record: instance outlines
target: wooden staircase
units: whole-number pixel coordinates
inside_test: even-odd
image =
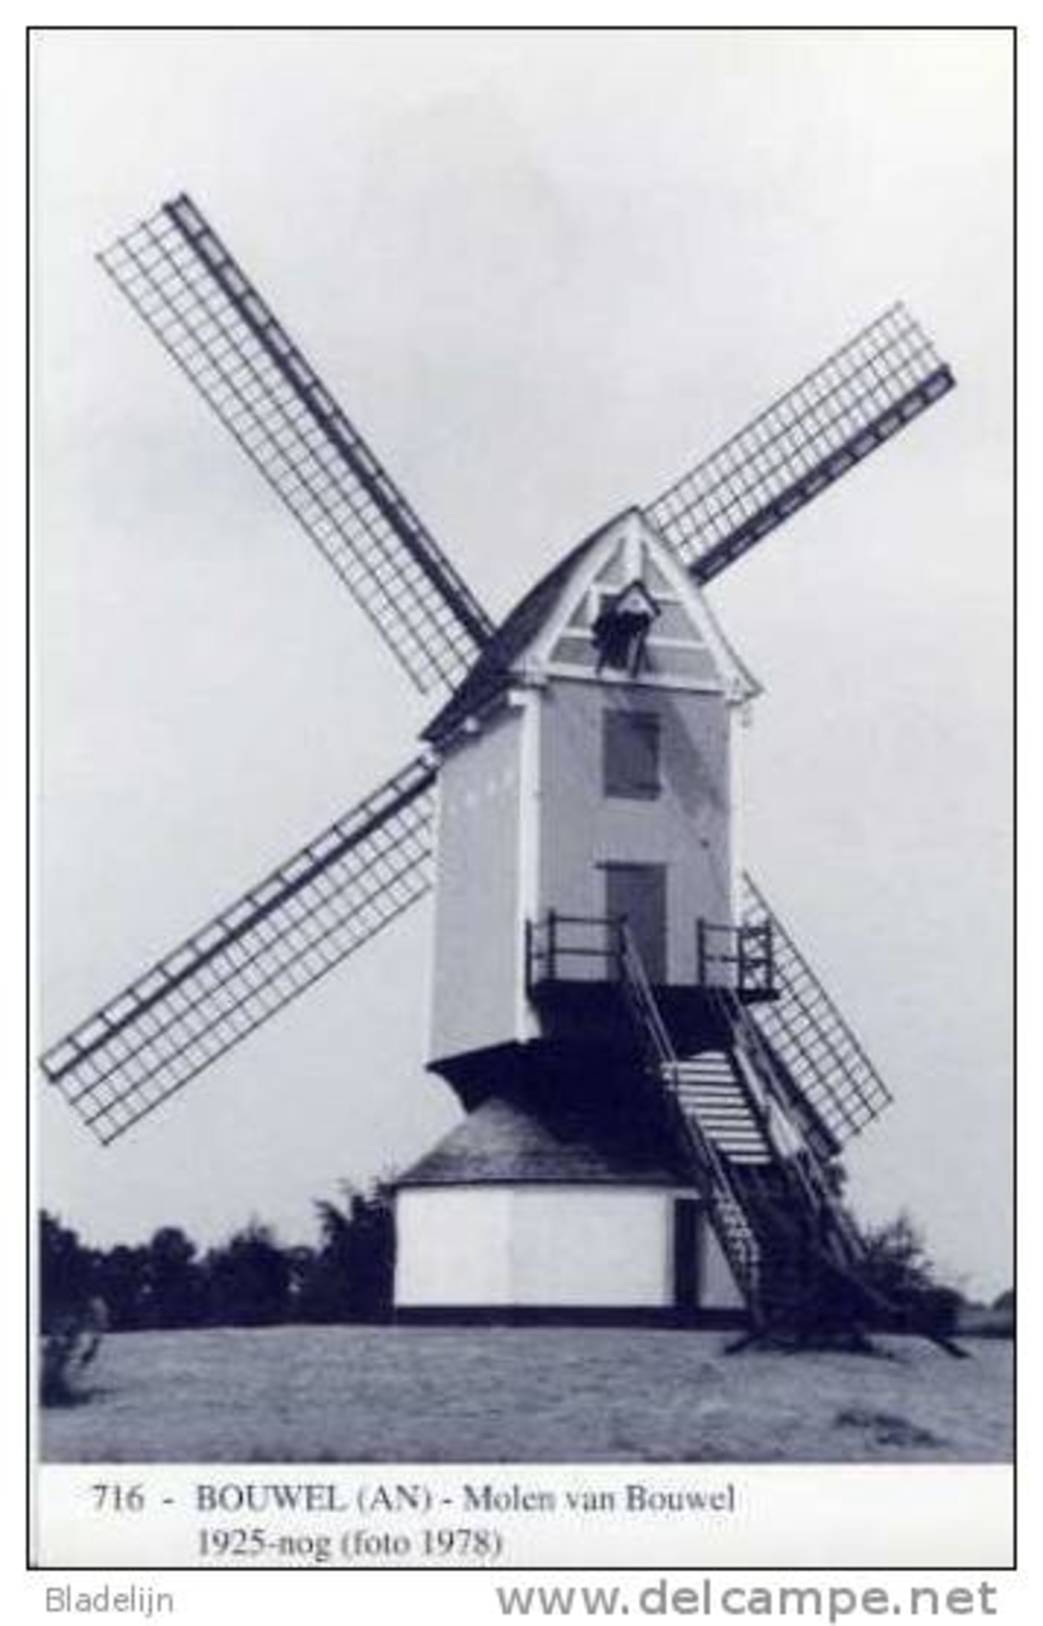
[[[623,924],[620,935],[620,988],[647,1058],[646,1077],[668,1121],[746,1305],[751,1332],[739,1342],[775,1334],[807,1341],[844,1334],[861,1335],[861,1324],[879,1310],[894,1310],[864,1278],[865,1246],[856,1225],[839,1200],[828,1164],[793,1113],[793,1082],[755,1022],[732,990],[714,989],[720,1027],[731,1035],[731,1046],[681,1060],[677,1056],[631,933]],[[925,1325],[911,1327],[955,1355],[964,1353]]]
[[[708,1051],[678,1062],[673,1066],[669,1082],[685,1115],[697,1119],[703,1131],[733,1165],[765,1165],[771,1162],[771,1150],[732,1056],[727,1051]]]
[[[729,1159],[722,1153],[714,1136],[707,1132],[696,1109],[685,1110],[681,1098],[683,1064],[678,1059],[632,935],[624,923],[619,933],[619,983],[631,1022],[645,1052],[647,1064],[644,1076],[683,1156],[692,1182],[707,1206],[711,1223],[745,1302],[753,1325],[761,1325],[761,1249],[740,1191],[733,1176]]]

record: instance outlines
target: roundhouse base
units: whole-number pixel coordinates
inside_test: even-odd
[[[578,1101],[548,1088],[539,1099],[521,1091],[489,1096],[397,1183],[395,1197],[396,1243],[394,1311],[398,1320],[530,1324],[705,1324],[722,1315],[741,1320],[745,1304],[698,1192],[669,1161],[670,1148],[638,1111],[641,1095],[633,1091],[629,1114],[621,1091],[617,1100]]]
[[[396,1200],[395,1314],[399,1319],[485,1322],[625,1324],[708,1324],[722,1317],[742,1320],[743,1301],[697,1194],[676,1187],[532,1182],[399,1188]]]

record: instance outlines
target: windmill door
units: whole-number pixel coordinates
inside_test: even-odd
[[[666,982],[666,866],[655,864],[610,863],[605,865],[605,914],[610,919],[624,918],[636,944],[650,982],[659,984]]]

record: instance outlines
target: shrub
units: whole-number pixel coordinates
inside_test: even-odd
[[[944,1335],[955,1329],[963,1299],[959,1291],[936,1280],[936,1266],[928,1255],[923,1236],[908,1215],[903,1212],[893,1221],[865,1233],[866,1259],[864,1275],[870,1285],[893,1309],[893,1313],[881,1312],[884,1322],[898,1327],[914,1324]]]
[[[82,1384],[84,1375],[97,1356],[108,1320],[103,1301],[92,1297],[81,1306],[54,1317],[42,1340],[40,1376],[41,1403],[46,1406],[69,1405],[88,1398]]]

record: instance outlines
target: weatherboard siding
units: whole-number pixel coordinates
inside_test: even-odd
[[[430,1053],[433,1060],[506,1042],[515,1034],[519,986],[523,973],[519,904],[519,797],[521,713],[508,709],[471,740],[457,747],[445,760],[439,776],[438,845],[438,884],[435,907]]]
[[[696,918],[725,923],[731,920],[730,783],[729,751],[730,709],[722,696],[560,680],[544,692],[541,734],[541,816],[539,912],[601,917],[605,911],[604,864],[663,864],[667,873],[667,981],[691,984],[696,974]],[[653,799],[607,796],[604,791],[602,721],[605,711],[616,707],[654,715],[659,719],[661,790]],[[562,974],[579,977],[604,975],[598,961],[574,960]]]

